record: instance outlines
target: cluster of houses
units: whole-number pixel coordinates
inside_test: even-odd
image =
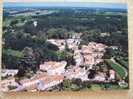
[[[88,67],[91,69],[92,69],[94,65],[95,65],[103,61],[102,58],[104,54],[105,50],[106,47],[107,49],[107,46],[103,44],[99,43],[91,42],[87,45],[83,45],[81,49],[81,54],[83,55],[84,59],[84,65],[90,66]]]
[[[31,79],[25,79],[20,81],[21,85],[20,85],[14,90],[12,91],[25,91],[23,90],[29,91],[33,91],[31,92],[38,91],[50,90],[48,89],[59,84],[62,82],[63,82],[64,78],[64,76],[56,74],[57,75],[51,75],[43,74],[39,74],[41,75],[36,76],[38,75],[33,76]]]
[[[0,89],[3,91],[8,91],[11,90],[7,87],[12,86],[17,87],[14,89],[10,91],[26,91],[24,90],[31,91],[37,91],[37,90],[41,91],[48,90],[48,89],[61,83],[61,81],[62,83],[64,79],[64,75],[62,75],[65,71],[65,67],[67,63],[65,61],[59,62],[54,62],[50,61],[48,62],[43,62],[45,63],[40,65],[40,69],[34,76],[30,78],[26,78],[22,80],[19,81],[19,83],[15,81],[15,79],[12,75],[12,78],[4,80],[2,80],[0,86],[1,84]],[[16,74],[15,70],[14,72],[14,76]],[[7,72],[8,74],[10,70],[8,70]]]
[[[53,61],[49,61],[47,62],[43,62],[45,63],[40,65],[40,70],[42,70],[46,71],[49,75],[56,75],[54,74],[62,75],[60,74],[64,73],[66,65],[67,65],[67,62],[65,61],[57,62]]]
[[[85,68],[82,68],[78,66],[71,66],[73,67],[67,70],[66,71],[64,74],[64,75],[67,79],[71,79],[75,78],[76,79],[77,78],[82,80],[83,81],[88,80],[87,74],[87,70],[86,72]]]
[[[48,39],[50,40],[46,40],[49,42],[57,46],[58,46],[59,50],[61,50],[61,51],[65,49],[66,43],[68,46],[68,48],[74,50],[76,48],[74,47],[78,47],[76,46],[80,44],[80,39],[65,39],[67,40],[61,39]]]
[[[64,50],[67,43],[69,49],[75,50],[73,49],[77,48],[80,43],[81,40],[80,37],[82,34],[83,33],[78,33],[74,35],[70,38],[68,39],[48,39],[47,41],[57,46],[58,46],[59,50]]]
[[[18,86],[18,83],[16,82],[14,77],[10,78],[8,78],[4,80],[3,79],[0,83],[0,90],[3,92],[7,92],[11,89],[8,87],[13,86]]]
[[[93,81],[106,82],[106,74],[102,72],[98,72],[93,79],[88,78],[89,73],[88,70],[93,69],[94,66],[99,63],[103,61],[102,58],[104,54],[105,50],[106,47],[107,49],[107,46],[103,44],[94,42],[91,42],[87,45],[82,45],[80,49],[79,49],[78,45],[80,44],[80,35],[73,36],[73,38],[64,40],[63,39],[59,40],[55,39],[49,39],[48,41],[53,44],[57,45],[60,50],[64,50],[65,48],[65,44],[67,43],[69,49],[71,49],[75,52],[73,54],[76,64],[75,66],[68,66],[71,68],[64,68],[67,66],[67,62],[65,60],[63,61],[58,62],[56,61],[47,61],[41,64],[40,64],[39,68],[40,68],[34,76],[30,78],[26,78],[22,80],[19,81],[19,83],[15,81],[14,75],[16,75],[18,71],[19,70],[3,70],[2,75],[4,77],[8,75],[8,76],[10,75],[11,76],[10,79],[2,80],[0,86],[1,84],[0,89],[3,91],[7,91],[11,90],[7,87],[12,86],[10,85],[17,87],[11,91],[25,91],[23,90],[32,91],[44,91],[48,90],[53,87],[63,82],[64,79],[69,79],[78,78],[82,80],[83,81]],[[110,70],[109,72],[110,76],[109,78],[110,80],[115,79],[115,72],[114,70]],[[86,67],[80,67],[82,66],[86,66]],[[87,66],[87,69],[86,68]]]
[[[74,51],[74,58],[76,62],[76,66],[84,65],[89,67],[89,69],[92,69],[94,65],[95,65],[103,61],[103,59],[102,58],[105,52],[105,48],[107,48],[107,46],[103,44],[99,43],[91,42],[87,45],[82,45],[81,49],[75,48]]]
[[[7,87],[13,86],[17,86],[18,84],[19,83],[15,82],[15,80],[14,76],[18,73],[18,69],[2,69],[1,72],[1,78],[5,80],[2,80],[0,83],[0,89],[3,91],[9,91],[9,88]]]

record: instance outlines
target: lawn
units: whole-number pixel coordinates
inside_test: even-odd
[[[128,69],[128,62],[123,60],[123,59],[116,58],[115,60],[125,68]]]
[[[115,63],[109,59],[107,59],[105,60],[107,64],[113,68],[122,79],[125,75],[125,72],[123,68],[119,65]]]

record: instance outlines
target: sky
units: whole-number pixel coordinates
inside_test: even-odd
[[[123,9],[127,9],[127,5],[126,4],[118,3],[90,3],[86,2],[88,3],[83,2],[85,3],[81,2],[83,3],[79,2],[63,2],[65,3],[61,2],[57,2],[59,3],[55,2],[56,3],[52,2],[48,3],[49,2],[44,2],[36,3],[38,2],[32,3],[34,2],[30,3],[24,3],[20,2],[22,3],[18,2],[20,3],[16,2],[11,2],[13,3],[9,2],[11,3],[7,2],[4,2],[4,7],[54,7],[52,6],[57,7],[92,7],[96,8],[94,7],[103,8],[110,8]]]

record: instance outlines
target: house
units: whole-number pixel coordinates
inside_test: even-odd
[[[82,55],[80,54],[76,54],[78,55],[74,56],[75,62],[76,62],[76,66],[79,66],[83,64],[84,63],[84,59]]]
[[[66,40],[62,39],[48,39],[47,41],[57,46],[59,46],[57,47],[61,50],[64,50],[65,48],[66,42],[67,44],[69,49],[73,49],[73,51],[75,47],[77,47],[80,43],[81,39],[64,39]]]
[[[93,81],[100,82],[106,82],[106,75],[103,73],[98,73],[93,80]]]
[[[72,38],[75,39],[80,39],[80,38],[83,33],[75,33]]]
[[[78,47],[79,43],[80,45],[81,39],[77,38],[75,39],[67,39],[66,41],[69,48],[70,49],[75,50],[76,47]]]
[[[100,36],[102,37],[106,37],[110,36],[110,33],[104,32],[106,33],[101,33]],[[105,18],[109,18],[111,17],[107,17]]]
[[[82,68],[78,66],[74,66],[73,68],[67,70],[64,75],[67,79],[79,78],[83,81],[88,79],[87,76],[87,70],[86,72],[85,68]]]
[[[110,46],[110,48],[112,48],[114,50],[118,50],[118,46]]]
[[[105,49],[107,46],[101,43],[91,42],[87,45],[89,46],[94,49],[94,50],[99,52],[104,51],[105,51]]]
[[[58,62],[54,61],[47,61],[49,62],[44,62],[44,63],[40,65],[40,70],[43,70],[48,71],[46,72],[50,75],[60,74],[64,73],[65,69],[65,67],[67,64],[67,62],[65,61]]]
[[[109,76],[110,74],[109,78],[110,80],[114,80],[116,75],[116,72],[115,71],[111,69],[110,71],[109,69]]]
[[[18,85],[18,84],[15,80],[15,78],[11,78],[7,79],[0,81],[0,90],[4,92],[6,92],[10,91],[9,86],[13,86],[17,87]]]
[[[101,43],[97,43],[99,44],[96,44],[96,47],[99,52],[105,52],[105,48],[107,48],[107,46]]]
[[[89,46],[85,45],[84,46],[83,44],[81,49],[83,54],[92,54],[93,52],[93,48]]]
[[[36,27],[38,23],[39,22],[35,21],[33,23],[34,27]]]
[[[73,56],[74,60],[75,58],[76,66],[79,66],[83,64],[84,60],[83,55],[82,55],[80,50],[79,49],[75,49],[74,52],[74,58]]]
[[[103,59],[96,59],[95,61],[95,65],[100,63],[103,62]]]
[[[94,57],[93,57],[90,55],[84,55],[84,65],[90,65],[90,69],[92,69],[92,65],[96,64],[95,63],[95,61]]]
[[[18,73],[18,69],[2,69],[1,74],[2,77],[11,76],[13,76],[17,74]]]
[[[47,41],[57,46],[59,46],[57,47],[61,50],[64,50],[65,48],[65,40],[61,39],[48,39]]]
[[[88,78],[88,74],[87,70],[84,69],[86,68],[82,68],[78,66],[74,66],[73,68],[67,70],[64,75],[67,79],[71,79],[76,78],[83,80],[81,81],[86,81],[99,82],[106,82],[106,74],[105,74],[101,72],[98,73],[98,75],[97,73],[93,79],[90,79]]]
[[[17,91],[25,90],[30,91],[37,90],[42,91],[47,90],[47,89],[57,85],[61,83],[62,81],[63,83],[64,77],[65,76],[59,75],[42,75],[44,76],[41,75],[39,76],[34,77],[31,79],[25,79],[20,81],[21,84],[20,87],[16,88]],[[18,90],[19,89],[21,90]]]
[[[81,50],[82,56],[83,54],[84,61],[84,65],[88,65],[90,70],[91,68],[92,70],[93,65],[95,65],[103,61],[102,58],[104,54],[105,50],[105,49],[107,46],[103,44],[94,42],[91,42],[87,45],[82,45]]]

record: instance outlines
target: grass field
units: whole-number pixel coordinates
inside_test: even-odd
[[[115,60],[125,68],[128,69],[128,62],[123,60],[124,59],[120,59],[116,58]]]
[[[126,74],[123,68],[119,65],[115,63],[109,59],[107,59],[105,60],[107,64],[113,68],[121,78],[125,77],[125,73]]]

